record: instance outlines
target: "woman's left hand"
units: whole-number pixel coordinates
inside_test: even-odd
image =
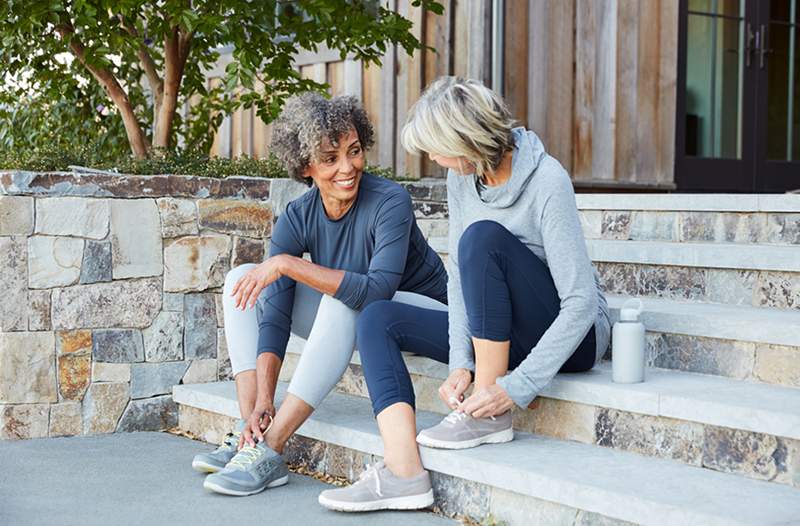
[[[243,310],[254,306],[259,295],[263,289],[281,277],[282,275],[281,269],[284,262],[284,255],[278,255],[269,258],[248,272],[238,280],[231,292],[231,297],[233,295],[235,307]]]
[[[490,386],[477,390],[461,405],[460,410],[468,414],[474,418],[482,418],[499,415],[504,413],[512,408],[514,403],[504,389],[497,384],[492,384]]]

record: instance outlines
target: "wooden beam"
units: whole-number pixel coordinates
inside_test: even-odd
[[[658,182],[662,184],[674,184],[675,142],[677,82],[678,42],[678,2],[663,1],[659,3],[660,8],[659,19],[659,70],[658,93],[658,160],[657,164]]]

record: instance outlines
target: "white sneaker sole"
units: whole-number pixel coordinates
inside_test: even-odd
[[[513,428],[509,428],[504,430],[477,438],[463,441],[447,441],[434,439],[427,436],[421,432],[417,437],[417,443],[424,446],[443,449],[464,449],[476,447],[483,444],[492,444],[503,443],[512,441],[514,437]]]
[[[433,489],[424,494],[401,497],[390,498],[366,502],[350,502],[333,500],[320,495],[318,499],[319,504],[331,510],[347,512],[363,512],[389,509],[398,510],[407,510],[427,508],[433,505],[434,502]]]
[[[204,473],[214,473],[220,470],[221,468],[211,465],[206,462],[194,460],[192,463],[192,469],[199,472]]]
[[[208,490],[225,495],[236,496],[246,496],[256,494],[266,489],[281,486],[287,484],[289,479],[289,475],[287,475],[268,484],[264,487],[248,491],[241,491],[223,487],[207,480],[204,481],[203,487]]]

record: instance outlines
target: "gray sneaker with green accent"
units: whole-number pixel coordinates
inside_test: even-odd
[[[208,453],[201,453],[194,456],[192,463],[192,468],[197,471],[204,473],[214,473],[224,468],[225,466],[236,454],[242,430],[244,425],[244,421],[240,420],[235,431],[231,433],[227,434],[221,445],[213,451]]]
[[[288,482],[288,468],[282,456],[267,446],[263,441],[254,446],[244,446],[222,470],[211,474],[206,477],[203,485],[205,489],[226,495],[243,496],[254,494],[266,489],[283,485]]]
[[[414,477],[404,478],[395,476],[381,461],[376,464],[368,467],[360,476],[358,481],[348,487],[323,491],[318,498],[319,503],[326,508],[339,511],[356,512],[389,509],[417,509],[429,507],[434,503],[434,497],[428,470]]]
[[[453,449],[471,448],[482,444],[493,443],[502,443],[512,441],[514,436],[512,425],[511,411],[490,418],[474,418],[462,412],[453,411],[436,426],[421,431],[417,437],[418,444],[434,448]]]

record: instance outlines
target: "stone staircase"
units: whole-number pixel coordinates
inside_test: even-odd
[[[479,521],[489,517],[512,524],[800,524],[800,196],[581,194],[577,196],[589,252],[599,271],[615,319],[623,301],[632,295],[644,298],[649,368],[645,384],[613,384],[609,358],[589,373],[559,375],[527,410],[514,410],[515,442],[457,452],[422,449],[423,462],[434,474],[437,505],[444,513],[464,515]],[[300,430],[288,449],[291,460],[329,474],[355,478],[363,466],[382,451],[357,353],[336,391]],[[232,382],[175,386],[173,395],[180,408],[180,427],[217,443],[239,413]],[[418,222],[433,246],[446,258],[447,212],[444,187],[439,183],[406,183],[415,200]],[[408,355],[406,361],[416,389],[420,428],[436,423],[447,410],[435,393],[448,368],[425,358]],[[304,341],[292,337],[281,374],[281,393],[294,370]]]

